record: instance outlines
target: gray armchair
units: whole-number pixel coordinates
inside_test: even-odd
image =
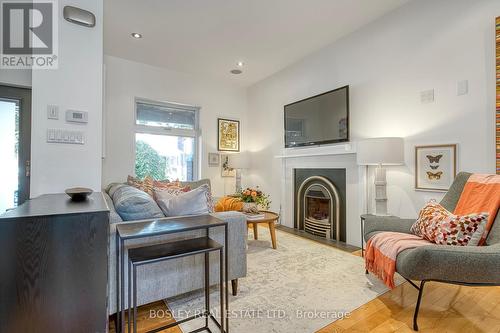
[[[425,282],[433,281],[472,286],[500,286],[500,214],[498,214],[487,239],[487,245],[479,247],[431,245],[406,250],[397,255],[396,266],[396,271],[419,291],[413,322],[414,330],[418,331],[417,318]],[[367,242],[374,234],[385,231],[410,233],[410,227],[416,221],[412,219],[404,219],[372,216],[365,219],[364,238]],[[448,210],[453,211],[457,204],[464,186],[471,174],[470,173],[460,172],[440,204]],[[420,286],[416,285],[412,280],[420,281]]]

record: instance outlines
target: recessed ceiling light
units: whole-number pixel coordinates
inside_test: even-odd
[[[244,62],[242,61],[238,61],[237,64],[238,67],[243,67],[244,66]]]
[[[229,72],[236,75],[243,73],[242,72],[242,70],[238,69],[233,69]]]
[[[142,38],[142,34],[135,32],[130,34],[132,35],[131,36],[134,38],[138,39]]]

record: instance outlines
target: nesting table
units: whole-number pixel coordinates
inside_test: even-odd
[[[116,228],[116,242],[117,264],[116,276],[117,290],[117,332],[125,332],[124,292],[125,288],[124,278],[125,256],[125,242],[129,240],[196,230],[205,230],[205,236],[201,237],[152,245],[146,245],[142,247],[137,247],[129,250],[129,266],[128,273],[130,277],[133,272],[133,278],[134,318],[135,319],[137,288],[136,284],[137,280],[136,271],[137,266],[192,255],[205,254],[205,312],[180,320],[149,332],[157,332],[199,317],[205,317],[205,326],[194,331],[199,332],[204,330],[211,332],[208,326],[209,319],[213,320],[222,332],[229,332],[228,326],[229,322],[228,317],[228,229],[227,222],[218,219],[210,215],[169,218],[150,220],[141,222],[118,224]],[[209,259],[208,254],[217,250],[220,254],[220,292],[221,318],[219,323],[210,311],[209,296]],[[224,226],[224,246],[209,238],[209,228]],[[128,288],[129,292],[129,310],[128,322],[130,330],[131,309],[130,311],[131,287],[130,278]],[[134,325],[135,332],[138,325]]]

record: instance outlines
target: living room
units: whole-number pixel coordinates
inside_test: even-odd
[[[44,2],[51,7],[30,7],[29,1],[0,1],[3,16],[16,23],[22,10],[40,21],[23,26],[42,41],[26,50],[11,41],[24,34],[7,34],[3,23],[0,98],[3,151],[9,156],[1,205],[0,238],[2,253],[17,253],[1,259],[0,332],[126,332],[188,332],[193,331],[272,332],[499,332],[500,223],[497,213],[500,202],[500,2],[493,0],[423,0],[205,1],[61,0]],[[52,31],[50,44],[40,26],[49,16]],[[35,46],[51,44],[47,58]]]

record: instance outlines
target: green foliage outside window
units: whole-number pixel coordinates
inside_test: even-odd
[[[167,162],[165,157],[158,154],[150,145],[143,141],[136,141],[136,156],[135,171],[136,177],[140,179],[144,179],[148,175],[157,180],[162,180],[166,178],[165,169],[166,171]]]

